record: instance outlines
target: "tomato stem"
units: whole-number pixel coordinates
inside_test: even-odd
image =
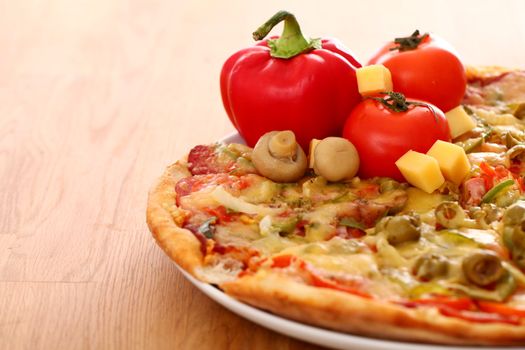
[[[394,43],[398,45],[391,48],[390,47],[390,51],[399,50],[400,52],[412,50],[416,49],[424,39],[428,38],[428,33],[421,35],[420,34],[419,30],[415,30],[413,34],[407,37],[400,37],[394,39]]]
[[[399,92],[382,92],[381,94],[387,95],[389,97],[366,97],[374,100],[379,102],[387,108],[394,112],[404,112],[408,110],[410,105],[418,106],[422,106],[427,108],[431,111],[433,115],[435,120],[437,121],[437,117],[435,112],[433,108],[429,104],[421,102],[415,101],[407,101],[405,96]]]
[[[279,11],[253,33],[254,40],[261,40],[279,23],[284,21],[284,26],[283,31],[280,37],[276,39],[269,39],[267,42],[270,49],[270,54],[272,57],[288,59],[308,51],[321,48],[321,39],[311,39],[307,40],[302,33],[299,25],[294,15],[286,11]]]

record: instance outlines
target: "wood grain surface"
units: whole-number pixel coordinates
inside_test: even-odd
[[[449,40],[468,63],[525,66],[525,3],[521,1],[395,1],[270,1],[85,0],[0,0],[0,349],[311,349],[318,348],[265,329],[237,316],[211,301],[188,283],[152,240],[145,223],[145,204],[148,189],[165,166],[184,155],[193,145],[211,142],[233,131],[221,104],[218,77],[222,63],[233,52],[251,44],[251,32],[277,10],[284,8],[295,12],[307,35],[338,37],[364,60],[380,45],[392,37],[410,33],[416,28],[433,31]]]

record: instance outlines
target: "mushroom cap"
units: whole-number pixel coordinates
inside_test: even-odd
[[[298,180],[303,177],[307,167],[307,159],[305,154],[300,145],[296,143],[296,149],[292,157],[281,157],[273,155],[270,151],[270,142],[274,136],[283,136],[280,131],[273,131],[265,134],[259,139],[252,152],[252,160],[258,172],[262,175],[276,182],[293,182]],[[289,138],[291,131],[284,131]]]
[[[315,148],[314,153],[314,170],[316,174],[324,177],[329,181],[335,182],[354,177],[356,175],[359,168],[359,155],[354,145],[349,141],[343,138],[337,137],[327,137],[319,142]]]

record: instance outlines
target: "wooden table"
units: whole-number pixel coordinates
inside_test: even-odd
[[[240,318],[210,300],[189,284],[152,240],[145,223],[145,205],[148,188],[167,165],[182,156],[192,145],[211,142],[233,131],[221,104],[217,78],[223,61],[236,50],[252,44],[250,33],[283,5],[281,1],[192,1],[23,0],[0,2],[0,349],[145,349],[269,349],[312,349],[316,347],[272,332]],[[484,1],[452,1],[423,4],[419,1],[335,2],[300,1],[287,6],[296,13],[306,35],[339,37],[363,59],[389,38],[411,33],[415,28],[433,31],[448,39],[469,63],[525,66],[525,2],[518,1],[482,2]]]

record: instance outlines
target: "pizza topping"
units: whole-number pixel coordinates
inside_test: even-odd
[[[365,99],[353,109],[346,121],[343,131],[343,137],[349,140],[356,148],[359,154],[360,160],[359,176],[364,178],[379,177],[389,177],[399,181],[404,181],[404,177],[396,166],[396,161],[410,150],[426,153],[437,139],[450,141],[450,133],[447,121],[442,111],[431,105],[414,101],[408,101],[401,93],[391,92],[384,98],[369,97]]]
[[[393,91],[393,87],[391,74],[389,70],[385,66],[381,65],[370,65],[356,69],[356,73],[359,93],[364,96],[369,95],[373,95],[382,92],[389,92]]]
[[[525,72],[521,71],[513,71],[509,72],[502,72],[491,76],[479,78],[479,77],[469,85],[466,95],[466,102],[475,105],[482,105],[486,104],[497,105],[502,103],[517,103],[525,101],[525,94],[522,88],[525,83]]]
[[[305,173],[307,166],[307,161],[306,156],[300,145],[296,142],[294,133],[288,130],[286,131],[275,131],[269,132],[263,135],[256,144],[252,154],[252,160],[258,172],[262,175],[276,182],[293,182],[301,178]]]
[[[259,223],[260,233],[263,237],[272,234],[278,234],[281,236],[287,236],[295,232],[296,227],[300,220],[299,216],[294,216],[294,215],[286,217],[278,216],[274,216],[266,215]]]
[[[314,162],[313,167],[316,174],[322,176],[329,181],[335,182],[353,178],[357,173],[359,166],[359,156],[356,149],[352,143],[345,139],[338,137],[328,137],[319,142],[315,147],[314,154]]]
[[[509,108],[511,113],[517,118],[521,120],[525,119],[525,102],[520,102],[518,103],[513,103],[509,104]]]
[[[217,220],[217,217],[213,216],[205,221],[200,227],[199,225],[198,231],[202,234],[207,238],[212,238],[214,233],[215,228],[213,224],[215,224]]]
[[[485,181],[480,177],[476,177],[468,180],[464,182],[463,187],[463,202],[468,206],[480,206],[482,199],[486,192]]]
[[[449,266],[448,260],[443,256],[435,254],[427,254],[419,257],[416,261],[412,269],[414,275],[419,279],[423,281],[429,281],[437,277],[443,276],[447,274]]]
[[[409,150],[396,161],[395,164],[407,182],[416,187],[428,193],[432,193],[444,184],[445,180],[440,169],[438,161],[434,158],[428,155],[411,150]]]
[[[502,302],[508,299],[515,291],[517,287],[516,280],[513,275],[506,270],[498,282],[480,288],[473,283],[470,284],[466,283],[456,283],[452,282],[448,283],[448,288],[455,291],[457,293],[465,294],[474,299],[479,300],[485,300]]]
[[[223,144],[215,144],[211,145],[200,145],[196,146],[189,152],[188,159],[188,168],[193,175],[217,174],[224,173],[232,173],[237,175],[241,175],[255,173],[254,167],[247,155],[251,151],[248,147],[238,144],[225,145]]]
[[[401,302],[402,305],[409,307],[414,307],[423,306],[443,308],[443,307],[450,308],[457,310],[475,310],[476,305],[470,298],[464,297],[459,298],[440,295],[436,295],[436,296],[410,300]]]
[[[417,241],[421,235],[420,226],[421,222],[418,216],[400,215],[402,216],[384,217],[376,226],[376,233],[383,232],[387,240],[390,244],[395,245],[411,241]]]
[[[521,308],[517,308],[500,303],[493,302],[487,301],[477,301],[477,305],[480,310],[489,313],[493,313],[505,316],[516,316],[521,318],[525,318],[525,309]]]
[[[525,213],[525,202],[520,201],[507,208],[503,217],[503,241],[505,245],[509,250],[512,259],[520,268],[525,269],[525,229],[524,225]]]
[[[358,284],[357,286],[354,280],[353,283],[343,283],[340,281],[324,278],[315,272],[309,265],[305,265],[304,268],[309,274],[310,279],[312,285],[317,287],[324,288],[328,288],[348,293],[362,297],[367,298],[372,298],[369,294],[360,289]]]
[[[483,197],[481,201],[481,203],[488,203],[494,200],[497,196],[501,196],[508,188],[510,186],[514,185],[515,181],[512,179],[508,179],[499,183],[495,186],[490,189]],[[503,202],[503,207],[508,202]],[[513,202],[512,198],[509,199]]]
[[[441,314],[446,316],[460,318],[471,322],[486,323],[506,323],[516,325],[520,324],[521,322],[519,318],[514,316],[508,316],[492,313],[480,312],[478,311],[460,310],[448,307],[442,307],[444,306],[438,308]]]
[[[504,225],[509,226],[517,225],[522,223],[522,222],[525,218],[525,202],[521,201],[518,201],[506,209],[503,216],[503,221]]]
[[[499,280],[503,275],[505,270],[503,269],[500,258],[492,254],[486,253],[475,253],[463,259],[462,266],[463,271],[467,279],[471,282],[479,286],[484,287],[489,285]]]
[[[445,201],[438,205],[435,210],[436,225],[446,228],[458,228],[465,225],[466,215],[462,207],[455,202]]]
[[[470,171],[471,167],[464,149],[457,145],[439,140],[438,139],[426,154],[437,160],[441,171],[444,177],[456,185],[460,184]]]
[[[188,158],[188,168],[193,175],[197,175],[223,172],[231,166],[231,164],[219,164],[216,157],[215,150],[215,146],[210,146],[198,145],[193,148],[189,153]]]
[[[223,186],[219,186],[215,188],[211,194],[212,198],[222,205],[231,210],[248,214],[260,215],[277,214],[283,211],[282,209],[266,207],[266,206],[252,204],[240,198],[234,196],[225,190]]]
[[[462,105],[456,107],[445,113],[450,129],[451,137],[454,139],[463,134],[471,130],[476,127],[476,123],[470,115],[468,115]]]

